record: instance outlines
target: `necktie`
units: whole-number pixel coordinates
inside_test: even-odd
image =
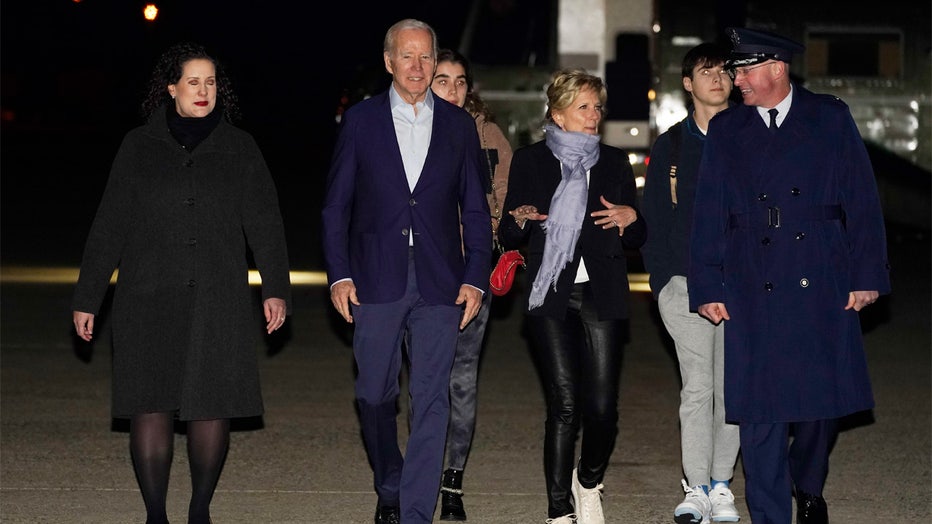
[[[768,112],[770,115],[770,120],[769,127],[771,134],[775,134],[778,127],[776,121],[778,110],[775,108],[771,108]]]

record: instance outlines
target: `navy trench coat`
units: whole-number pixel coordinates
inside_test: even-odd
[[[814,94],[794,83],[791,107],[777,133],[772,136],[754,106],[737,106],[721,112],[711,121],[698,178],[688,280],[691,309],[710,302],[723,302],[730,314],[725,345],[725,380],[726,414],[728,421],[756,423],[790,422],[835,418],[874,407],[858,312],[844,309],[851,290],[876,290],[883,294],[891,292],[885,230],[876,182],[866,149],[846,104],[832,96]]]

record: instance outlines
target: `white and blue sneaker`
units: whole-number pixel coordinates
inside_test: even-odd
[[[674,515],[674,521],[678,524],[709,524],[712,506],[709,497],[701,486],[689,487],[684,478],[681,482],[686,495],[683,501],[675,508]]]
[[[711,520],[717,522],[736,522],[740,519],[740,515],[736,509],[734,501],[735,497],[727,485],[720,482],[714,485],[708,495],[711,505]]]

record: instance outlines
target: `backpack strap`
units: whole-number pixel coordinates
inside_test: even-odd
[[[680,159],[681,130],[682,124],[682,120],[669,128],[671,143],[669,181],[670,179],[670,195],[673,208],[675,209],[677,205],[676,178],[677,165]]]

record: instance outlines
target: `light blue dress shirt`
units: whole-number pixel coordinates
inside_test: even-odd
[[[405,101],[397,92],[393,83],[389,94],[395,131],[404,166],[409,189],[413,192],[423,168],[431,139],[433,115],[433,98],[429,92],[424,100],[413,105]],[[414,233],[412,228],[409,237],[409,245],[413,245],[414,239]]]

